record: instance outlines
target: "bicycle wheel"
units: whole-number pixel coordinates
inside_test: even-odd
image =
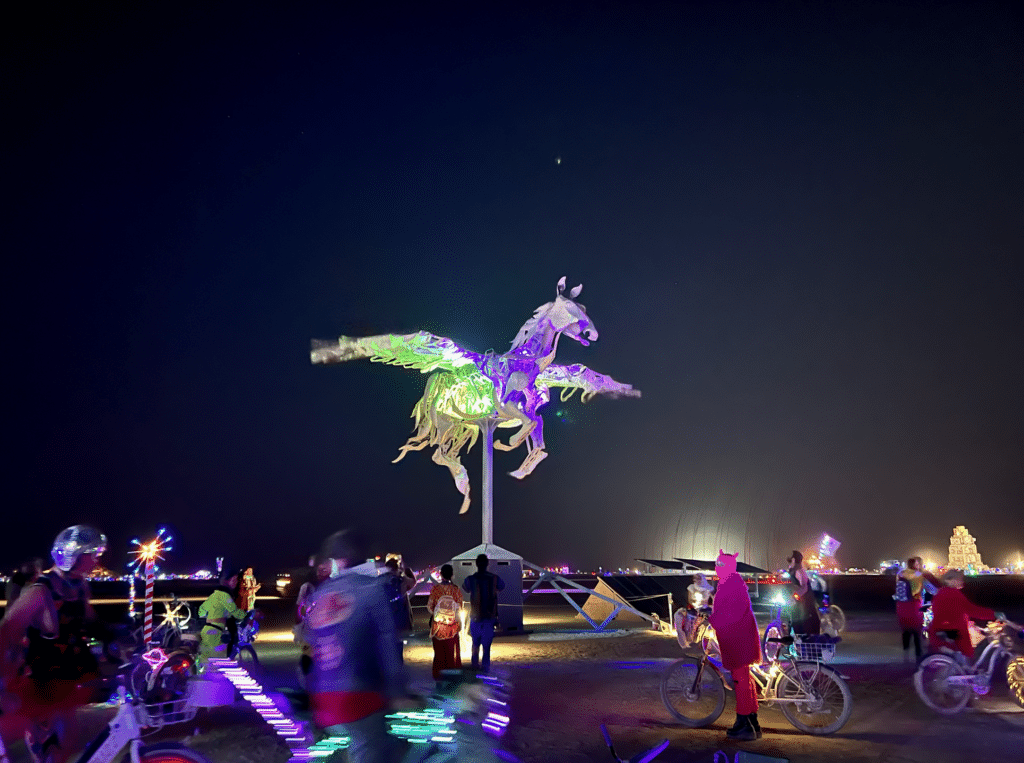
[[[837,636],[845,630],[846,624],[846,619],[845,614],[841,608],[836,605],[830,605],[827,614],[836,630],[835,636]]]
[[[826,735],[834,733],[844,726],[852,712],[852,695],[846,682],[835,670],[816,662],[796,662],[796,671],[791,663],[785,666],[777,682],[775,696],[784,700],[801,700],[797,702],[780,702],[780,709],[791,724],[800,731],[814,735]]]
[[[953,715],[962,711],[969,701],[972,690],[967,685],[949,683],[949,678],[964,675],[964,670],[956,661],[947,655],[937,654],[928,657],[923,660],[914,676],[914,685],[918,695],[927,706],[936,712],[946,715]]]
[[[188,680],[195,675],[195,663],[190,653],[183,650],[170,655],[166,663],[161,667],[154,683],[155,687],[161,688],[166,696],[176,698],[184,696]]]
[[[767,640],[770,638],[779,638],[783,637],[783,628],[780,620],[774,620],[766,628],[762,638],[762,652],[764,657],[767,662],[773,662],[778,659],[778,655],[782,645],[778,643],[772,643]]]
[[[209,759],[200,753],[179,743],[167,742],[140,748],[139,753],[140,763],[210,763]],[[122,763],[130,763],[131,756],[129,752],[122,760]]]
[[[1024,707],[1024,657],[1019,656],[1013,658],[1008,662],[1006,672],[1008,685],[1012,695],[1015,700],[1020,706]]]
[[[661,692],[663,702],[670,713],[683,724],[692,728],[702,727],[712,724],[723,712],[725,704],[725,689],[719,673],[708,664],[687,658],[674,661],[662,675]]]

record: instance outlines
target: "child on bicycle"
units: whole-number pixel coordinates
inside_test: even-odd
[[[928,629],[929,645],[935,649],[943,636],[953,641],[958,651],[969,661],[973,658],[974,649],[970,639],[969,626],[969,619],[988,621],[996,619],[1005,620],[1004,616],[991,609],[976,605],[969,601],[962,591],[964,584],[964,572],[953,569],[946,571],[941,578],[943,586],[934,597],[932,603],[933,619]]]

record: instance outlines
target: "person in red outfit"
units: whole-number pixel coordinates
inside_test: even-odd
[[[935,649],[943,635],[954,641],[956,647],[968,660],[972,660],[974,651],[969,634],[969,619],[988,621],[1004,618],[991,609],[972,604],[963,593],[964,575],[961,570],[947,570],[942,577],[943,587],[934,597],[932,603],[933,618],[928,631],[929,643]]]
[[[749,670],[749,665],[761,663],[760,639],[746,583],[736,571],[738,554],[727,554],[721,550],[715,565],[719,580],[710,621],[715,630],[721,653],[723,667],[731,672],[736,695],[737,722],[726,734],[731,738],[742,741],[751,741],[761,737],[761,732],[757,717],[758,702]]]
[[[442,582],[434,585],[428,598],[427,609],[431,616],[430,631],[434,653],[432,672],[435,681],[440,681],[442,671],[462,668],[459,637],[461,628],[459,615],[463,602],[462,591],[452,581],[454,570],[450,564],[446,564],[441,567]]]

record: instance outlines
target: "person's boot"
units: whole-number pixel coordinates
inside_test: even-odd
[[[762,738],[763,734],[758,719],[756,711],[755,713],[748,715],[748,719],[750,722],[755,732],[758,739]]]
[[[735,732],[731,731],[727,732],[727,737],[739,741],[754,741],[758,738],[748,715],[739,716],[743,722],[741,727]]]
[[[732,727],[727,730],[727,733],[731,734],[736,732],[743,728],[746,722],[746,716],[737,714],[736,719]]]

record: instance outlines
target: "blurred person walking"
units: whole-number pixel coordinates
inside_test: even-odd
[[[313,596],[320,585],[330,578],[331,566],[329,560],[321,560],[317,554],[309,559],[311,570],[306,580],[299,589],[296,605],[296,625],[293,631],[296,642],[300,648],[300,656],[297,675],[301,688],[305,690],[307,686],[307,678],[312,666],[312,647],[305,639],[302,625],[309,613]]]
[[[462,592],[452,581],[454,570],[450,564],[444,564],[440,571],[442,581],[433,586],[428,598],[427,609],[430,614],[430,632],[433,648],[432,674],[435,681],[440,681],[442,671],[452,669],[462,669],[460,639],[461,622],[459,616],[463,602]]]
[[[33,558],[22,563],[9,579],[6,586],[6,608],[9,609],[17,600],[24,589],[36,582],[44,569],[44,561],[40,558]]]
[[[912,557],[907,560],[906,567],[897,574],[895,596],[897,617],[902,633],[902,640],[905,662],[910,660],[909,648],[912,640],[914,645],[915,659],[919,661],[922,656],[922,641],[924,634],[924,628],[922,607],[926,586],[932,586],[934,594],[942,584],[930,573],[923,570],[923,563],[921,557]]]
[[[307,678],[314,722],[331,736],[349,736],[348,759],[349,763],[391,763],[400,759],[401,747],[387,731],[385,715],[390,709],[407,709],[414,704],[407,698],[405,670],[393,645],[398,637],[385,589],[376,579],[352,569],[368,559],[368,544],[357,531],[344,530],[327,537],[321,550],[321,557],[331,565],[331,577],[319,586],[313,595],[303,626],[305,639],[313,648],[312,668]]]
[[[467,577],[463,583],[463,590],[470,595],[471,612],[470,633],[472,640],[472,653],[471,668],[475,671],[479,668],[485,675],[490,669],[490,651],[498,616],[498,592],[504,590],[505,584],[500,577],[487,571],[489,560],[486,554],[480,553],[476,559],[477,572]],[[480,655],[481,648],[483,653],[481,661]]]

